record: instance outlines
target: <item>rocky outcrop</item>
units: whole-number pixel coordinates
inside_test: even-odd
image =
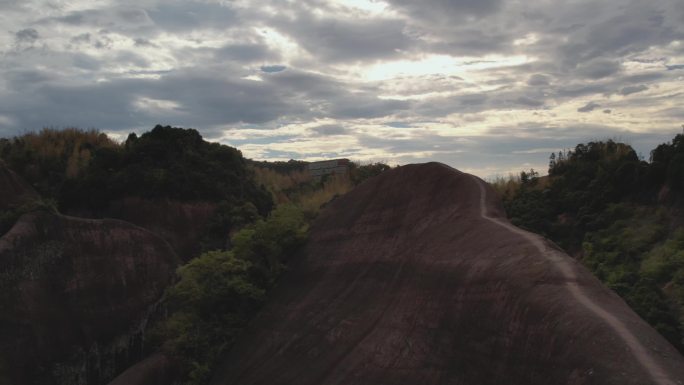
[[[684,384],[684,358],[638,316],[614,293],[605,287],[584,268],[543,238],[516,228],[507,222],[495,193],[479,179],[436,163],[405,166],[384,173],[329,204],[312,226],[308,244],[281,281],[268,303],[228,355],[212,381],[213,385],[284,384],[292,385],[363,384],[476,384],[481,385],[616,384]]]
[[[184,202],[169,200],[152,200],[134,197],[129,197],[111,203],[107,211],[108,216],[124,220],[145,228],[159,235],[169,242],[181,259],[187,261],[199,255],[200,251],[200,243],[205,233],[207,225],[212,218],[216,210],[216,205],[208,202]]]
[[[34,212],[21,217],[11,230],[0,239],[0,371],[0,383],[23,384],[99,384],[111,379],[140,355],[142,335],[148,315],[172,279],[179,260],[168,243],[148,230],[119,220],[88,220],[42,212]]]
[[[158,352],[139,362],[118,376],[111,382],[107,385],[172,385],[181,383],[177,379],[179,374],[178,365],[173,359],[163,353]]]
[[[32,199],[36,199],[39,197],[35,190],[27,183],[12,171],[6,167],[4,163],[0,159],[0,211],[5,210],[11,207],[20,205],[25,202]]]
[[[162,237],[171,245],[178,256],[185,262],[199,255],[201,251],[201,243],[206,234],[207,227],[215,215],[217,204],[210,202],[185,202],[167,199],[154,200],[137,197],[126,197],[109,202],[106,208],[98,212],[81,209],[70,209],[67,213],[74,216],[88,218],[113,218],[126,221],[149,230]]]

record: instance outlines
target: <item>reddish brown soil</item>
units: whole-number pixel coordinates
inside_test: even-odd
[[[382,174],[328,205],[312,227],[308,244],[275,290],[272,298],[223,362],[212,384],[312,384],[398,384],[526,385],[573,384],[684,384],[684,358],[630,309],[616,294],[601,285],[585,268],[542,238],[515,228],[506,221],[495,193],[478,179],[436,163],[401,167]]]
[[[0,358],[0,383],[23,384],[82,383],[97,384],[99,379],[112,378],[116,371],[116,345],[125,351],[131,343],[127,339],[137,323],[144,320],[149,309],[159,298],[172,279],[179,260],[167,242],[147,230],[119,220],[88,220],[41,212],[23,215],[12,229],[0,239]],[[114,345],[111,356],[104,351]]]

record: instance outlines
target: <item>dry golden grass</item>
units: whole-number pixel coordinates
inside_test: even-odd
[[[521,182],[519,175],[509,174],[508,178],[503,177],[499,176],[494,179],[489,181],[489,183],[498,194],[502,197],[511,196],[520,188]]]
[[[345,194],[351,190],[354,186],[349,175],[336,175],[327,179],[321,188],[300,197],[299,202],[294,202],[298,205],[306,212],[311,213],[315,213],[325,204],[329,202],[334,198]]]
[[[512,197],[521,188],[522,184],[520,175],[509,174],[507,178],[499,176],[488,182],[501,198],[508,197]],[[547,188],[550,184],[550,180],[548,175],[544,176],[536,177],[534,184],[529,185],[532,189],[541,190]]]
[[[311,213],[317,212],[323,205],[331,200],[336,196],[342,195],[351,190],[353,186],[353,183],[348,175],[338,175],[329,177],[321,184],[313,178],[307,170],[296,171],[292,171],[286,174],[280,173],[269,169],[258,167],[253,167],[254,175],[257,183],[265,186],[271,193],[276,204],[292,203],[300,207],[305,211]]]
[[[292,171],[287,174],[280,173],[266,168],[256,167],[252,167],[257,184],[264,185],[271,193],[276,204],[292,203],[286,192],[289,190],[295,189],[299,186],[310,183],[312,178],[308,170]]]
[[[39,159],[44,160],[50,160],[67,159],[66,172],[67,178],[74,178],[78,176],[80,172],[88,166],[92,157],[91,149],[106,147],[114,147],[119,145],[105,134],[93,129],[85,131],[73,128],[69,128],[62,130],[48,128],[44,128],[39,132],[30,132],[16,139],[27,143],[27,147],[31,148]]]

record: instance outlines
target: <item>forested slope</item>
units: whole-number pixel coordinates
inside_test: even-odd
[[[679,134],[671,142],[662,144],[652,151],[649,161],[641,160],[629,145],[610,141],[581,144],[569,151],[551,155],[548,177],[538,177],[533,173],[524,173],[517,183],[498,183],[508,215],[513,223],[549,237],[585,264],[600,279],[624,298],[638,313],[682,351],[684,334],[684,135]]]

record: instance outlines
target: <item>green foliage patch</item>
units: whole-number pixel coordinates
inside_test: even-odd
[[[170,311],[169,317],[158,325],[152,333],[155,339],[171,354],[179,358],[187,375],[183,384],[192,385],[207,383],[220,356],[231,347],[241,330],[245,327],[261,306],[269,289],[273,287],[282,272],[287,261],[305,241],[308,228],[307,219],[300,209],[289,204],[276,208],[266,220],[259,220],[236,233],[232,238],[233,248],[229,251],[209,251],[178,269],[179,281],[166,291],[165,302]]]

